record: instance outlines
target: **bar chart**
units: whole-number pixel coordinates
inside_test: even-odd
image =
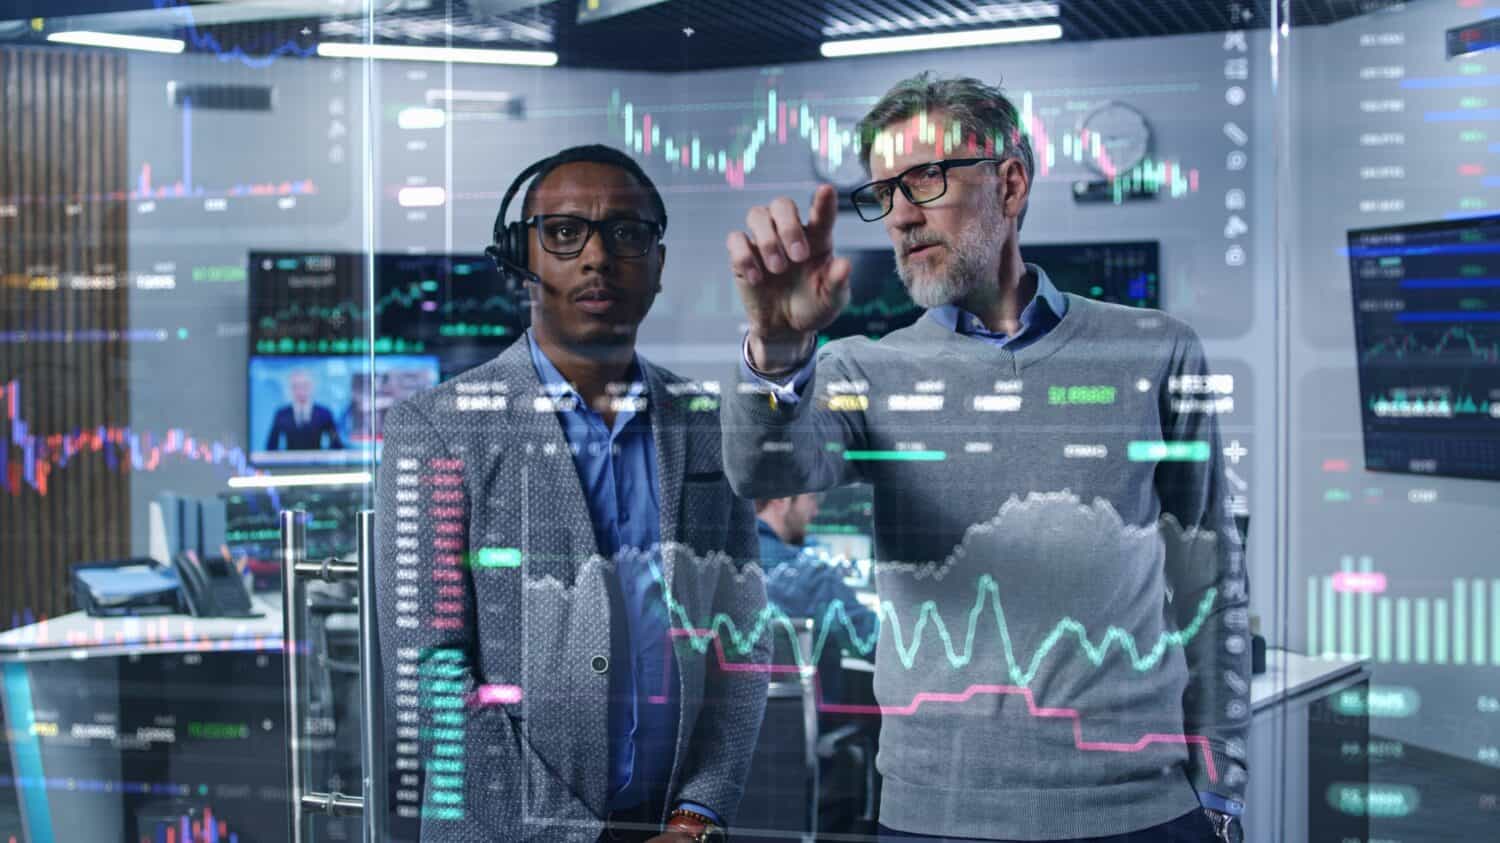
[[[1381,663],[1486,666],[1500,666],[1500,578],[1453,578],[1445,595],[1388,597],[1386,575],[1375,571],[1372,556],[1342,556],[1338,573],[1307,578],[1307,654],[1327,658],[1366,658]]]

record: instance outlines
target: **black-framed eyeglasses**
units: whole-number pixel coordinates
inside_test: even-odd
[[[589,239],[597,231],[602,238],[606,250],[611,256],[619,258],[636,258],[645,256],[659,241],[663,226],[655,221],[628,217],[617,217],[601,220],[594,220],[574,215],[554,214],[538,214],[526,220],[525,224],[536,228],[539,242],[544,250],[560,257],[575,257],[583,251]]]
[[[944,195],[948,187],[947,173],[949,169],[989,162],[1002,162],[1004,158],[974,158],[946,159],[916,165],[893,177],[868,183],[851,192],[852,203],[862,220],[877,221],[892,212],[895,192],[898,188],[911,203],[920,205],[932,202]]]

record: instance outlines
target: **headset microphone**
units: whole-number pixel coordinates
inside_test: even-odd
[[[504,194],[492,230],[492,244],[485,249],[485,254],[492,259],[506,282],[506,290],[524,304],[528,300],[526,284],[542,285],[541,278],[528,268],[528,228],[524,221],[506,223],[505,219],[509,206],[526,180],[552,163],[554,157],[548,157],[534,163],[524,169],[514,180]]]
[[[523,265],[512,262],[505,255],[502,249],[492,245],[485,249],[485,254],[494,261],[498,270],[504,275],[512,275],[519,276],[522,282],[540,285],[542,279]],[[511,290],[518,292],[525,292],[511,284]]]

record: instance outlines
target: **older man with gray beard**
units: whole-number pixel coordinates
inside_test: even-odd
[[[1016,109],[998,90],[974,79],[937,79],[924,74],[892,87],[860,124],[861,154],[874,179],[851,196],[861,219],[883,221],[907,289],[926,315],[877,341],[855,336],[816,347],[816,336],[847,304],[850,262],[834,253],[835,195],[827,185],[817,189],[806,220],[788,197],[749,210],[745,229],[728,236],[729,259],[748,318],[737,387],[725,400],[723,433],[726,474],[742,497],[783,497],[858,482],[873,486],[881,621],[875,684],[881,710],[882,834],[931,839],[1173,841],[1236,840],[1244,787],[1249,678],[1247,593],[1242,546],[1226,509],[1216,419],[1170,399],[1172,387],[1206,377],[1206,357],[1192,328],[1166,315],[1061,294],[1040,266],[1022,263],[1018,239],[1034,176],[1034,160]]]

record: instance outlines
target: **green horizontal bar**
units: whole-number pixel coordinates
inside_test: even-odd
[[[444,807],[423,807],[422,814],[424,818],[439,820],[463,820],[465,815],[462,808]]]
[[[942,461],[946,459],[946,452],[938,450],[846,450],[843,457],[849,461]]]
[[[1195,441],[1173,442],[1154,440],[1129,442],[1127,452],[1128,460],[1136,462],[1170,461],[1193,462],[1207,462],[1210,457],[1209,442],[1199,440]]]
[[[471,563],[475,566],[483,568],[512,568],[521,566],[521,552],[519,548],[497,547],[480,548],[477,553],[471,555]]]

